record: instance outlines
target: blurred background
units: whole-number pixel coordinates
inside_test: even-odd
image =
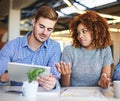
[[[116,65],[120,57],[120,0],[0,0],[0,49],[2,48],[7,41],[15,38],[19,36],[22,36],[26,34],[26,32],[30,31],[32,29],[32,25],[31,20],[34,16],[39,7],[46,5],[53,7],[57,11],[59,15],[59,19],[57,23],[54,31],[52,34],[51,38],[59,42],[62,50],[66,45],[71,44],[71,40],[69,32],[69,23],[72,17],[78,14],[82,14],[83,13],[87,10],[92,10],[96,11],[102,16],[106,18],[110,26],[110,30],[111,36],[113,42],[112,46],[111,46],[115,65]]]

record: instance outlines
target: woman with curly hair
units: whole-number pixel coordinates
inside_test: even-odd
[[[109,26],[106,20],[94,11],[87,11],[86,13],[76,16],[71,20],[70,25],[70,31],[73,41],[72,45],[68,46],[65,47],[61,58],[61,62],[60,64],[56,63],[57,70],[61,73],[61,77],[60,81],[62,86],[100,86],[104,88],[106,88],[111,80],[111,65],[113,64],[113,60],[110,46],[111,44],[111,38],[109,30],[108,31]]]

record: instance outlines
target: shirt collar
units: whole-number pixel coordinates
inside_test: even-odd
[[[48,39],[41,45],[46,48],[48,47],[48,40],[50,39]]]
[[[28,46],[28,36],[33,32],[31,31],[29,32],[23,37],[22,44],[23,47]]]
[[[29,46],[28,43],[28,37],[31,33],[32,35],[32,31],[29,32],[23,37],[22,44],[23,47],[28,46]],[[49,39],[48,39],[42,44],[42,48],[43,47],[47,48],[48,47]]]

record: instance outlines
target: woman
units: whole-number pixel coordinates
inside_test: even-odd
[[[105,19],[97,14],[96,12],[92,11],[87,11],[86,13],[82,14],[79,15],[73,18],[70,24],[70,32],[72,36],[73,41],[72,45],[68,46],[65,47],[61,58],[61,62],[60,64],[56,64],[56,66],[58,70],[61,74],[61,78],[60,81],[62,86],[96,86],[98,85],[104,88],[106,88],[111,80],[111,64],[113,64],[113,60],[111,52],[111,48],[109,47],[111,44],[111,40],[110,33],[108,30],[109,27]]]

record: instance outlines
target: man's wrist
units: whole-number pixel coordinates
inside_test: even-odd
[[[53,89],[56,89],[56,83],[55,86],[54,85]]]

